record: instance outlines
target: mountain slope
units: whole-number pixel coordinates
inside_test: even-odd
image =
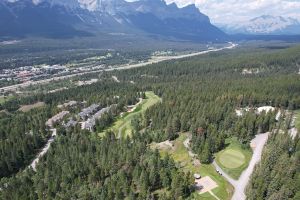
[[[48,3],[43,3],[36,5],[29,1],[25,0],[20,2],[12,3],[0,3],[0,27],[1,25],[0,34],[2,36],[8,36],[12,37],[15,36],[19,37],[24,36],[40,36],[59,37],[80,36],[84,36],[91,35],[83,31],[76,30],[74,26],[81,21],[75,16],[68,13],[64,7],[56,6],[50,8]]]
[[[255,34],[266,35],[270,34],[277,35],[281,35],[286,34],[284,35],[300,34],[300,24],[298,20],[291,18],[285,18],[281,16],[276,16],[265,15],[252,19],[249,21],[242,24],[237,24],[223,27],[225,31],[231,33],[236,33]]]
[[[9,36],[17,36],[21,37],[28,36],[59,37],[87,36],[91,34],[120,32],[138,34],[155,35],[186,40],[213,41],[226,39],[227,36],[221,31],[210,23],[209,18],[200,12],[194,5],[181,8],[179,8],[174,4],[167,5],[163,0],[142,0],[130,3],[123,0],[66,0],[62,1],[58,0],[0,0],[0,26],[5,28],[0,28],[0,37]]]

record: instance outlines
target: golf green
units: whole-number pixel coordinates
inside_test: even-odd
[[[240,151],[232,149],[228,149],[224,151],[219,155],[219,160],[223,166],[230,169],[234,169],[239,167],[243,165],[245,162],[245,156]]]

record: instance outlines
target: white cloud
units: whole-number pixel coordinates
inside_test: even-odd
[[[209,16],[213,23],[220,24],[232,24],[241,23],[250,19],[263,15],[271,15],[278,16],[291,17],[296,18],[300,20],[300,0],[164,0],[168,3],[176,2],[178,6],[182,7],[188,4],[195,3],[200,10],[200,11]]]

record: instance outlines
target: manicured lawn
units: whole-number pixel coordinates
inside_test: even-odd
[[[126,136],[130,136],[132,133],[131,120],[135,117],[141,114],[142,114],[150,107],[161,101],[161,99],[156,95],[152,92],[146,92],[146,99],[143,100],[141,104],[139,104],[137,108],[133,111],[135,112],[127,113],[125,113],[123,117],[121,117],[117,118],[116,122],[109,128],[106,130],[110,130],[112,131],[118,135],[120,131],[122,137]],[[100,132],[100,136],[104,135],[105,131],[101,133]]]
[[[161,155],[164,156],[168,154],[179,164],[183,170],[187,172],[189,171],[194,174],[195,173],[199,173],[202,177],[206,176],[210,176],[218,185],[218,187],[213,190],[213,193],[218,197],[223,200],[225,200],[230,199],[232,194],[233,190],[232,186],[221,176],[217,173],[212,165],[206,165],[202,164],[198,167],[193,165],[192,160],[188,153],[188,152],[183,143],[186,139],[187,138],[187,134],[181,134],[180,137],[175,140],[174,145],[174,149],[172,150],[160,150]],[[211,200],[215,200],[215,198],[210,194],[208,192],[201,195],[195,192],[193,195],[192,199]],[[153,144],[151,147],[154,148]]]
[[[242,166],[245,162],[245,158],[244,154],[239,151],[240,150],[231,149],[227,149],[221,152],[220,151],[219,159],[220,163],[227,168],[232,169],[238,168],[238,167]]]
[[[216,161],[219,166],[229,175],[234,179],[238,179],[241,174],[247,167],[252,156],[252,151],[249,149],[243,149],[241,145],[239,143],[236,138],[231,138],[226,140],[226,145],[228,145],[225,149],[216,154]]]

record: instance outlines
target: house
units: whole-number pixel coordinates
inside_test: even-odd
[[[95,125],[95,121],[93,121],[90,119],[89,119],[86,121],[81,123],[81,129],[84,130],[88,130],[92,132]]]
[[[102,117],[104,113],[106,113],[110,110],[112,106],[115,106],[113,105],[105,108],[103,108],[97,112],[91,117],[86,120],[87,121],[82,122],[81,127],[81,129],[90,130],[88,131],[93,131],[93,129],[96,124],[96,120],[101,118]]]
[[[68,122],[64,124],[64,127],[67,128],[73,127],[77,125],[77,121],[76,121],[71,118],[70,117]]]
[[[100,106],[96,104],[92,104],[92,105],[82,110],[78,115],[80,118],[84,120],[87,116],[88,117],[96,111],[99,107]]]

